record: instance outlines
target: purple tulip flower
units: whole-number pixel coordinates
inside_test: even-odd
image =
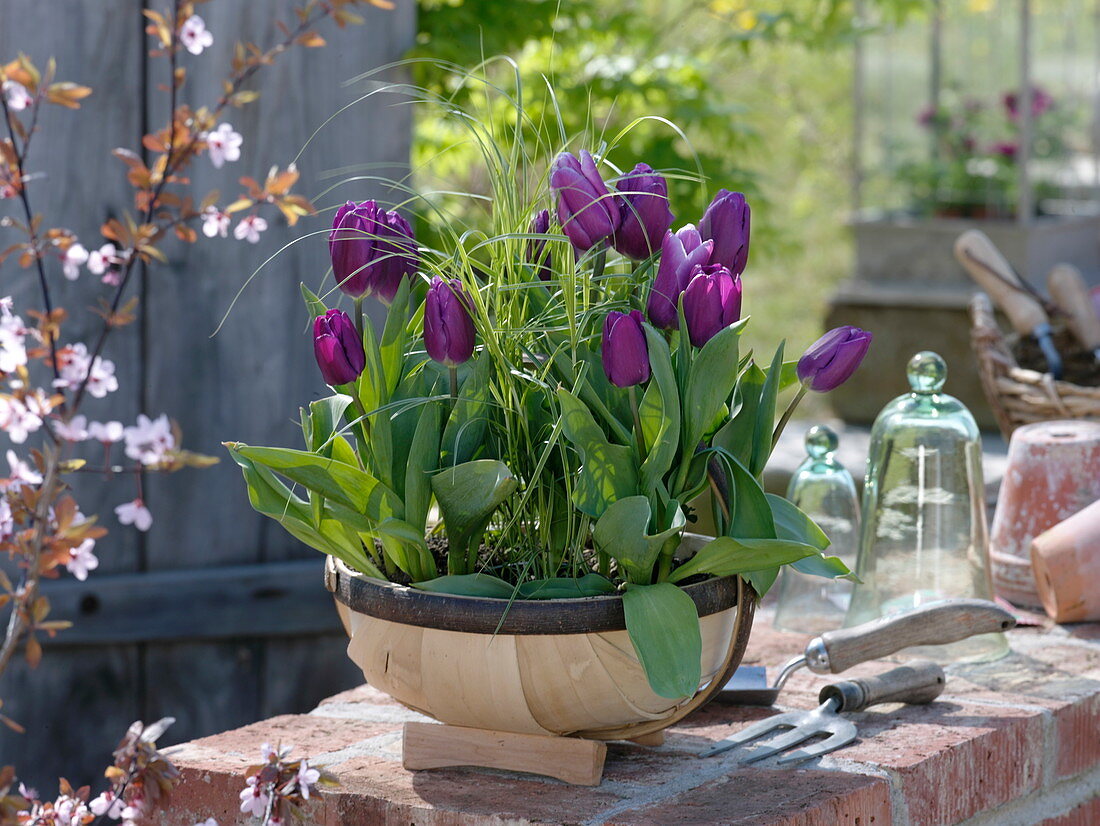
[[[622,222],[614,233],[613,244],[616,250],[634,260],[641,260],[647,258],[658,249],[665,234],[672,224],[673,216],[669,208],[668,188],[665,179],[645,163],[638,163],[633,170],[618,181],[616,187],[619,193],[616,197]]]
[[[872,339],[872,334],[855,326],[842,326],[829,331],[808,348],[798,362],[796,368],[797,375],[802,384],[817,392],[829,392],[847,381],[859,366],[867,352]]]
[[[697,265],[693,270],[691,279],[683,294],[683,305],[686,324],[691,344],[696,347],[701,347],[717,333],[740,319],[742,296],[742,286],[740,277],[731,273],[728,268],[720,264]]]
[[[581,149],[579,159],[570,153],[561,153],[555,160],[551,170],[550,183],[558,198],[558,215],[563,229],[579,255],[584,253],[615,232],[620,222],[619,208],[598,171],[590,153]]]
[[[733,275],[738,276],[746,269],[749,250],[750,224],[750,209],[743,194],[721,189],[706,210],[699,224],[700,233],[704,239],[714,240],[714,248],[711,260],[727,267]]]
[[[670,231],[666,233],[662,242],[662,253],[660,263],[647,302],[647,315],[654,325],[663,329],[677,329],[679,325],[677,307],[680,295],[686,287],[694,268],[699,265],[707,264],[711,261],[714,241],[704,241],[694,225],[689,224],[674,233]]]
[[[624,388],[644,383],[650,378],[651,371],[642,314],[637,309],[627,313],[612,311],[606,316],[603,328],[601,353],[603,367],[608,380],[617,387]]]
[[[526,248],[526,261],[534,266],[535,271],[540,280],[547,281],[551,279],[551,271],[547,263],[548,253],[546,249],[547,239],[529,239]],[[548,210],[543,209],[534,217],[528,230],[529,234],[546,234],[549,229],[550,219]]]
[[[333,309],[314,319],[313,329],[315,357],[326,384],[334,387],[352,382],[363,372],[366,360],[363,344],[350,317],[341,310]]]
[[[373,294],[387,306],[391,303],[403,279],[417,270],[419,260],[413,232],[407,220],[398,213],[387,211],[371,199],[358,205],[349,201],[337,211],[329,237],[330,253],[335,277],[340,290],[356,298]]]
[[[449,367],[453,367],[468,360],[473,355],[476,334],[469,308],[469,300],[458,280],[445,281],[436,275],[432,281],[426,294],[424,313],[424,340],[427,352],[432,359]]]

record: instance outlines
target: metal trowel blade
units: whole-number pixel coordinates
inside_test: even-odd
[[[725,685],[718,696],[726,702],[742,705],[768,706],[773,705],[778,695],[778,689],[768,686],[766,666],[742,666],[738,667],[733,675]]]

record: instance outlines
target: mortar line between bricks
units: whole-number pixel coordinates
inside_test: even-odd
[[[888,785],[891,808],[890,826],[910,826],[908,806],[902,787],[901,779],[897,772],[884,767],[839,757],[834,754],[806,763],[804,767],[812,767],[830,771],[836,771],[880,778],[886,781]]]
[[[1075,775],[1037,793],[1011,801],[994,810],[980,813],[957,826],[1029,826],[1068,814],[1100,795],[1100,766],[1091,770]]]

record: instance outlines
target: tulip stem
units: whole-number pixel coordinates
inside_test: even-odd
[[[630,385],[628,389],[629,400],[633,418],[634,426],[634,433],[638,450],[640,463],[645,461],[646,457],[645,439],[641,421],[639,407],[635,385]]]
[[[596,254],[593,263],[593,270],[591,282],[590,299],[593,304],[597,303],[598,299],[597,291],[605,269],[608,249],[606,242],[601,242],[600,248]]]
[[[354,308],[354,317],[355,327],[360,341],[362,342],[364,336],[363,303],[363,296],[353,298]]]
[[[457,365],[449,365],[448,369],[450,394],[452,401],[452,406],[457,402],[459,390],[458,373]]]
[[[799,391],[789,404],[773,433],[772,448],[776,446],[785,428],[792,416],[796,408],[808,391],[808,385],[801,383]]]

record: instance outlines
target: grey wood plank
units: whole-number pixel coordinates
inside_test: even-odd
[[[260,444],[300,445],[297,408],[326,391],[317,373],[298,286],[300,281],[319,282],[327,267],[327,246],[323,234],[291,247],[262,271],[217,337],[209,338],[237,289],[264,260],[294,239],[328,227],[332,212],[288,227],[280,217],[272,217],[259,245],[221,238],[189,247],[173,246],[173,267],[156,272],[147,287],[151,319],[171,319],[172,335],[150,334],[147,382],[151,407],[178,416],[191,448],[225,456],[220,442],[231,439]],[[260,100],[244,108],[228,111],[225,117],[244,137],[243,159],[216,172],[204,157],[195,165],[193,179],[197,192],[219,187],[227,201],[239,191],[234,181],[243,174],[261,179],[271,165],[290,162],[315,129],[354,95],[340,85],[345,78],[397,58],[413,43],[413,3],[400,3],[396,10],[365,9],[368,25],[341,31],[325,26],[327,48],[290,51],[259,77]],[[149,536],[150,567],[183,567],[252,560],[262,546],[264,558],[302,557],[313,553],[249,508],[238,469],[227,459],[218,467],[198,473],[182,473],[150,480],[149,494],[160,527]],[[311,197],[328,185],[320,177],[327,170],[370,161],[389,165],[389,174],[401,174],[408,154],[409,111],[378,100],[346,112],[317,138],[299,161],[301,193]],[[287,10],[290,0],[259,4],[242,0],[224,0],[202,7],[215,46],[189,64],[195,88],[204,88],[227,64],[234,33],[247,33],[258,41],[267,35],[270,9]],[[321,208],[347,197],[366,198],[379,189],[354,185],[319,200]],[[154,114],[162,101],[150,101]]]
[[[364,680],[362,672],[347,656],[348,639],[342,628],[338,633],[308,637],[300,636],[268,639],[265,643],[262,677],[263,688],[259,716],[265,718],[281,714],[309,712],[324,699],[349,688],[362,684]]]
[[[66,579],[48,583],[42,591],[50,598],[55,618],[72,620],[75,626],[60,633],[48,648],[79,645],[111,645],[121,643],[282,636],[306,636],[343,631],[331,595],[322,585],[323,563],[316,552],[314,559],[232,566],[89,577],[84,583]]]

